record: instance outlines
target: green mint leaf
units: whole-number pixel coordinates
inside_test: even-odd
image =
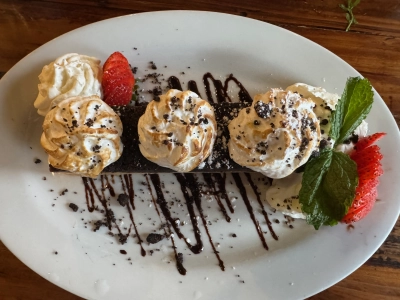
[[[322,183],[323,189],[330,197],[332,201],[324,201],[324,206],[329,212],[330,217],[337,221],[339,221],[345,216],[355,197],[355,190],[358,184],[358,180],[357,165],[348,155],[341,152],[337,152],[333,151],[331,164],[328,171],[326,173],[324,181]]]
[[[348,155],[330,150],[325,150],[316,158],[307,163],[303,176],[301,189],[299,195],[299,200],[302,206],[302,211],[307,214],[307,222],[312,225],[317,229],[323,225],[328,225],[333,226],[344,217],[352,203],[355,196],[355,191],[358,181],[357,167],[354,161],[351,160]]]
[[[302,186],[299,193],[299,200],[302,206],[302,210],[307,216],[307,222],[313,225],[317,229],[326,222],[326,219],[317,199],[321,199],[320,191],[320,187],[323,179],[330,166],[332,159],[332,150],[327,150],[322,152],[321,152],[320,156],[315,158],[311,160],[307,163],[303,174],[302,181]]]
[[[347,80],[346,86],[333,114],[331,119],[332,125],[329,134],[331,138],[335,140],[335,145],[338,145],[348,138],[366,117],[372,108],[373,100],[373,93],[371,83],[366,79],[362,79],[359,77],[352,77]]]

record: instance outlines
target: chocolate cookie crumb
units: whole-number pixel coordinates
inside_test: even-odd
[[[126,243],[128,238],[128,235],[127,235],[120,233],[118,234],[119,240],[119,241],[122,245]]]
[[[151,244],[155,244],[159,242],[165,238],[165,235],[163,235],[155,233],[151,233],[147,236],[146,241]]]
[[[320,124],[322,125],[326,125],[330,122],[329,121],[328,119],[325,119],[321,120]]]
[[[41,160],[37,158],[34,160],[35,165],[36,164],[42,163],[41,162]]]
[[[271,107],[267,104],[261,101],[258,101],[254,106],[256,113],[259,117],[265,119],[270,117],[271,111]]]
[[[79,208],[76,204],[72,203],[70,203],[69,206],[74,212],[77,212]]]
[[[117,201],[118,201],[120,205],[124,207],[128,204],[129,200],[129,196],[125,194],[119,194]]]

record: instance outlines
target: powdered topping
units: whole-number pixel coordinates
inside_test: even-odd
[[[213,147],[217,133],[217,127],[213,109],[208,102],[202,99],[196,94],[190,91],[182,91],[171,89],[164,95],[156,96],[157,98],[149,103],[144,114],[139,120],[138,129],[140,145],[140,150],[144,157],[164,167],[167,167],[179,172],[187,172],[193,170],[209,156]]]
[[[120,139],[122,132],[122,124],[117,114],[104,102],[98,96],[84,97],[77,96],[63,100],[53,109],[46,116],[43,125],[43,133],[41,137],[41,143],[46,152],[49,154],[49,163],[56,168],[69,171],[84,176],[91,177],[95,177],[108,165],[115,161],[121,156],[123,146]]]
[[[238,116],[229,125],[230,138],[229,145],[229,150],[231,158],[240,165],[245,166],[272,178],[281,178],[289,175],[297,168],[306,162],[312,153],[317,150],[320,140],[320,132],[319,121],[313,110],[314,102],[308,99],[301,97],[298,93],[286,92],[280,89],[272,89],[267,93],[255,96],[252,106],[241,111]]]
[[[336,105],[339,99],[340,98],[338,94],[332,93],[327,92],[324,88],[311,86],[303,83],[297,83],[287,87],[285,91],[290,91],[294,93],[298,93],[302,97],[307,98],[311,100],[315,103],[313,110],[317,117],[320,122],[321,136],[321,148],[328,147],[332,147],[334,142],[328,136],[331,125],[329,121],[331,116],[332,111],[335,110]]]

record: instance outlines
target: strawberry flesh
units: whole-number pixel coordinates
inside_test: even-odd
[[[109,56],[103,67],[103,74],[102,85],[104,97],[105,102],[110,105],[126,105],[130,103],[132,96],[133,89],[135,82],[135,80],[128,61],[121,52],[115,52]]]
[[[345,223],[353,223],[365,217],[371,210],[377,198],[377,187],[379,183],[378,177],[384,173],[380,162],[383,157],[378,146],[373,144],[385,135],[385,133],[377,133],[359,140],[355,147],[355,150],[350,154],[350,158],[356,162],[357,166],[357,170],[359,177],[359,182],[356,190],[356,194],[352,204],[347,213],[341,221]]]
[[[356,150],[360,151],[363,149],[367,148],[372,145],[384,136],[387,134],[385,133],[376,133],[361,139],[358,141],[355,147]]]

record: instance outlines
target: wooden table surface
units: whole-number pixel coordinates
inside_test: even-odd
[[[193,1],[161,0],[144,1],[114,0],[87,1],[77,0],[34,0],[30,1],[14,0],[0,0],[0,77],[6,73],[11,67],[26,55],[43,44],[64,33],[90,23],[118,16],[149,11],[183,9],[221,12],[244,16],[274,24],[299,34],[323,46],[342,58],[370,80],[391,111],[399,125],[400,119],[400,0],[362,0],[354,12],[359,24],[352,26],[349,32],[345,31],[347,23],[344,11],[337,5],[348,0],[248,0],[197,0]],[[310,299],[400,299],[400,220],[395,227],[383,245],[365,264],[352,274],[337,284]],[[46,281],[23,264],[0,242],[0,299],[80,299],[80,298]]]

